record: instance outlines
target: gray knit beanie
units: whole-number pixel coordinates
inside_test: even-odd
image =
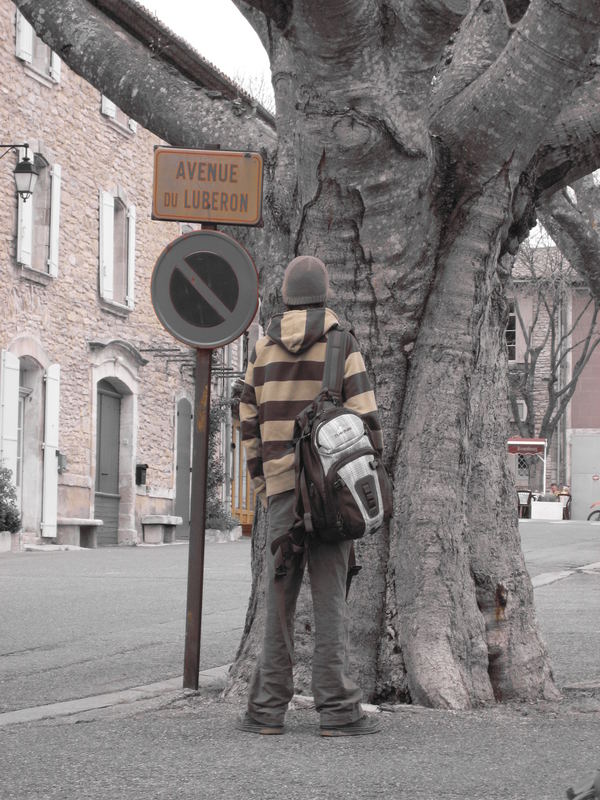
[[[329,280],[327,269],[321,260],[312,256],[298,256],[289,263],[285,271],[282,286],[282,295],[285,304],[289,307],[310,304],[325,303],[328,294]]]

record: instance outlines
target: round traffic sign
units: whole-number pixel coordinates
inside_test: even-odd
[[[258,309],[258,276],[254,263],[245,249],[230,236],[213,230],[186,233],[170,243],[159,257],[154,268],[151,284],[151,295],[154,308],[161,323],[174,337],[187,344],[202,348],[217,348],[231,342],[247,329]]]

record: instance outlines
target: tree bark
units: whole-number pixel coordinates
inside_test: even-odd
[[[449,708],[465,708],[502,699],[556,697],[547,655],[536,630],[532,590],[520,549],[516,500],[507,467],[508,398],[504,342],[506,274],[498,260],[510,239],[525,235],[542,163],[545,191],[550,192],[572,168],[572,127],[561,123],[559,140],[549,145],[547,136],[576,89],[584,85],[600,28],[600,10],[594,0],[533,0],[516,26],[509,24],[501,0],[469,4],[460,0],[350,0],[330,2],[240,1],[269,49],[277,107],[277,144],[267,161],[264,231],[249,231],[245,240],[259,261],[264,318],[280,306],[279,286],[285,264],[298,253],[317,254],[329,266],[333,308],[350,323],[360,341],[379,404],[386,437],[386,456],[395,480],[395,513],[390,529],[357,544],[363,570],[351,595],[353,662],[368,699],[398,699]],[[83,3],[69,0],[69,25],[63,25],[58,1],[16,0],[41,35],[77,70],[139,121],[174,144],[196,145],[201,140],[220,138],[229,147],[257,143],[264,133],[258,120],[246,117],[225,137],[226,103],[198,134],[194,100],[204,92],[188,85],[155,55],[160,77],[149,79],[126,56],[120,31],[96,28],[94,45],[81,32]],[[253,541],[253,588],[246,624],[229,691],[243,692],[259,650],[264,604],[264,517],[258,512]],[[299,605],[296,624],[299,690],[307,690],[312,641],[310,608],[304,598]],[[587,129],[586,171],[600,165],[600,135]],[[513,21],[523,14],[523,4],[510,3]],[[172,80],[177,107],[167,103]],[[108,37],[110,57],[100,53]]]

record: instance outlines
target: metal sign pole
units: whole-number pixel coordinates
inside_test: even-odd
[[[151,280],[151,296],[158,319],[173,336],[196,349],[195,401],[189,553],[183,688],[197,690],[199,681],[200,647],[205,539],[206,489],[208,458],[211,366],[212,351],[231,342],[247,329],[255,315],[258,305],[258,276],[255,265],[246,251],[232,238],[214,230],[204,230],[182,235],[163,251],[156,263]]]
[[[196,348],[194,432],[193,439],[192,488],[189,549],[186,624],[183,688],[198,690],[200,653],[205,537],[206,493],[208,454],[210,405],[211,365],[212,350]]]

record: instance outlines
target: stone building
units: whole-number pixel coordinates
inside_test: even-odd
[[[0,115],[1,142],[28,145],[28,151],[7,151],[0,163],[0,301],[3,311],[0,320],[0,447],[2,462],[12,470],[22,515],[23,540],[33,542],[59,543],[67,520],[103,520],[97,534],[99,544],[132,544],[142,540],[141,518],[149,514],[178,514],[185,520],[177,535],[188,536],[191,419],[194,399],[192,351],[172,338],[157,321],[150,298],[150,276],[163,247],[185,231],[179,223],[151,220],[153,149],[159,139],[124,115],[115,105],[72,71],[36,36],[10,0],[0,0],[0,53],[3,75]],[[27,202],[17,197],[12,173],[18,158],[26,154],[33,160],[40,174],[33,195]],[[193,64],[198,78],[233,96],[240,91],[196,54],[187,52],[189,70]],[[242,370],[240,346],[223,356],[231,372]],[[143,24],[158,26],[157,21],[139,11]]]
[[[594,316],[594,304],[583,281],[553,246],[521,250],[513,272],[513,299],[507,334],[509,368],[516,399],[513,409],[513,434],[527,439],[546,438],[546,485],[542,486],[541,444],[538,453],[527,454],[527,446],[511,456],[517,485],[547,492],[551,483],[569,487],[572,498],[571,517],[586,519],[591,503],[600,500],[600,324]],[[559,412],[563,400],[566,406],[553,431],[549,411]]]

